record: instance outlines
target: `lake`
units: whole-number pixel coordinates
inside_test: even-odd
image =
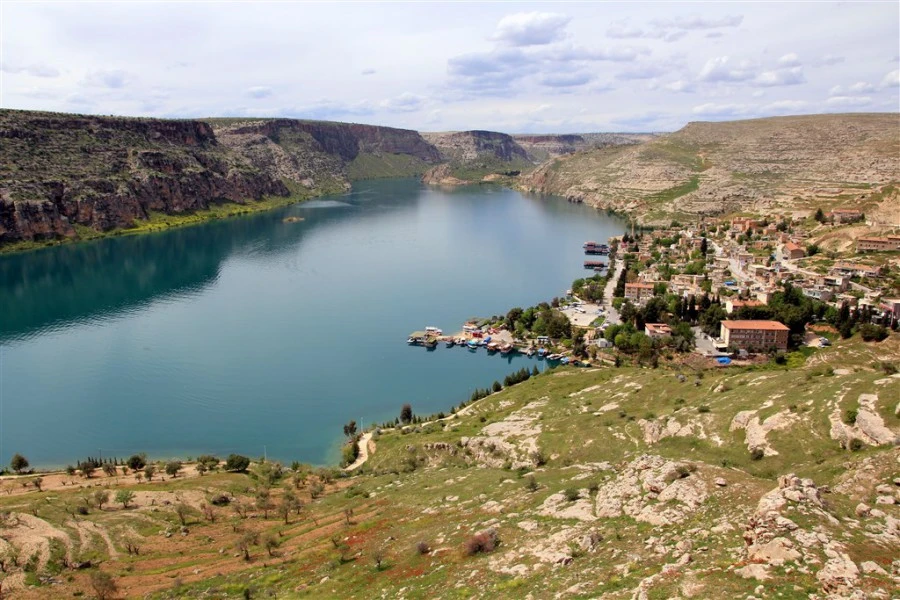
[[[61,466],[91,455],[126,457],[141,450],[154,458],[236,453],[320,464],[337,462],[343,424],[352,419],[364,425],[395,418],[404,402],[423,415],[448,409],[512,371],[542,363],[522,356],[510,358],[442,346],[433,351],[406,345],[407,334],[433,324],[452,334],[470,317],[503,314],[511,307],[532,305],[564,293],[576,277],[584,276],[582,242],[604,240],[625,230],[623,222],[595,209],[556,198],[529,196],[496,186],[472,186],[449,190],[426,187],[417,180],[358,181],[349,193],[267,212],[153,234],[127,236],[0,257],[0,462],[5,465],[16,451],[40,467]],[[287,216],[303,217],[303,222],[283,222]]]

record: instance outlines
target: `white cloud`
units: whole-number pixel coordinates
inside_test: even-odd
[[[721,117],[725,116],[732,117],[747,115],[750,111],[750,107],[746,104],[738,103],[727,103],[723,104],[713,103],[706,103],[693,107],[691,112],[696,115],[715,117]]]
[[[717,18],[712,18],[695,15],[684,17],[677,17],[673,19],[662,19],[654,20],[653,23],[658,26],[664,28],[674,28],[690,30],[714,29],[728,27],[738,27],[743,21],[743,15],[724,16]]]
[[[273,91],[270,87],[262,86],[254,86],[247,89],[247,95],[253,98],[258,99],[266,98],[272,95]]]
[[[826,100],[826,104],[830,106],[847,107],[856,107],[867,106],[872,103],[872,97],[846,96],[834,96]]]
[[[813,66],[817,67],[828,66],[832,66],[841,63],[845,61],[845,57],[830,54],[826,54],[821,57],[817,59],[814,59],[809,63]]]
[[[373,68],[366,68],[361,71],[361,74],[365,76],[372,75],[376,73],[376,70]]]
[[[572,73],[553,73],[545,75],[540,79],[540,83],[545,86],[554,87],[572,87],[585,85],[592,80],[593,76],[587,73],[581,72],[574,72]]]
[[[809,102],[801,100],[784,100],[773,102],[762,107],[761,112],[765,114],[794,114],[802,111],[811,106]]]
[[[663,88],[670,91],[680,93],[693,93],[695,90],[695,86],[690,82],[682,80],[677,80],[663,85]]]
[[[895,88],[900,86],[900,70],[895,70],[886,74],[883,78],[880,84],[880,88]]]
[[[34,77],[49,78],[57,78],[60,74],[59,70],[52,66],[40,63],[33,63],[25,65],[19,64],[11,64],[4,61],[0,66],[0,71],[12,74],[26,74]]]
[[[780,57],[777,62],[782,67],[796,67],[801,65],[800,59],[796,53],[789,53]]]
[[[522,46],[545,45],[562,39],[565,27],[571,19],[567,15],[556,13],[528,12],[514,14],[503,17],[498,24],[494,33],[491,37],[492,40],[499,41],[514,46]]]
[[[745,81],[753,78],[754,74],[751,63],[744,61],[736,65],[732,65],[728,56],[723,56],[709,59],[706,63],[698,75],[699,81],[714,82],[734,82]]]
[[[110,70],[104,69],[89,71],[85,78],[84,83],[90,86],[114,89],[123,88],[130,79],[130,75],[123,70],[117,69]]]
[[[408,92],[404,92],[398,96],[382,101],[379,105],[390,112],[400,113],[415,112],[421,109],[425,103],[425,98]]]
[[[762,72],[754,78],[753,83],[763,87],[767,87],[793,85],[797,85],[806,81],[801,67],[793,67],[786,69],[779,69]]]

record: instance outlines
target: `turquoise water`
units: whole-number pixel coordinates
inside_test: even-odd
[[[144,450],[153,458],[231,452],[324,464],[335,461],[344,423],[351,419],[367,424],[394,418],[407,401],[420,415],[445,410],[515,369],[540,363],[526,357],[507,358],[442,346],[433,351],[405,345],[408,333],[432,324],[454,333],[468,317],[498,314],[560,295],[584,272],[581,243],[620,233],[624,224],[593,209],[558,199],[530,197],[491,185],[439,191],[411,179],[358,182],[349,194],[264,213],[154,234],[116,238],[0,258],[0,463],[6,464],[16,451],[42,466],[65,465],[87,455],[120,456]],[[292,214],[306,219],[301,223],[283,223]]]

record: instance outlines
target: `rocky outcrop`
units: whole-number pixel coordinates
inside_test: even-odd
[[[154,212],[174,214],[208,209],[212,203],[229,202],[243,204],[271,196],[290,196],[289,184],[295,184],[306,196],[349,186],[346,166],[362,154],[408,157],[418,164],[435,164],[441,161],[440,152],[414,131],[365,125],[304,121],[287,119],[234,121],[226,120],[199,121],[116,118],[2,110],[0,120],[0,245],[21,241],[46,240],[77,236],[77,225],[100,231],[130,227]]]
[[[474,161],[486,158],[509,162],[516,160],[529,161],[527,153],[515,140],[511,135],[495,132],[475,130],[471,131],[440,133],[426,133],[422,136],[439,150],[444,160],[461,163]]]

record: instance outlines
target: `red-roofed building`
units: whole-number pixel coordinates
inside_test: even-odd
[[[790,331],[788,327],[780,322],[767,320],[722,320],[721,325],[721,336],[726,346],[751,351],[767,351],[771,349],[786,350]]]
[[[786,242],[783,247],[783,253],[786,258],[791,260],[796,259],[803,258],[805,255],[805,251],[800,246],[793,242]]]

